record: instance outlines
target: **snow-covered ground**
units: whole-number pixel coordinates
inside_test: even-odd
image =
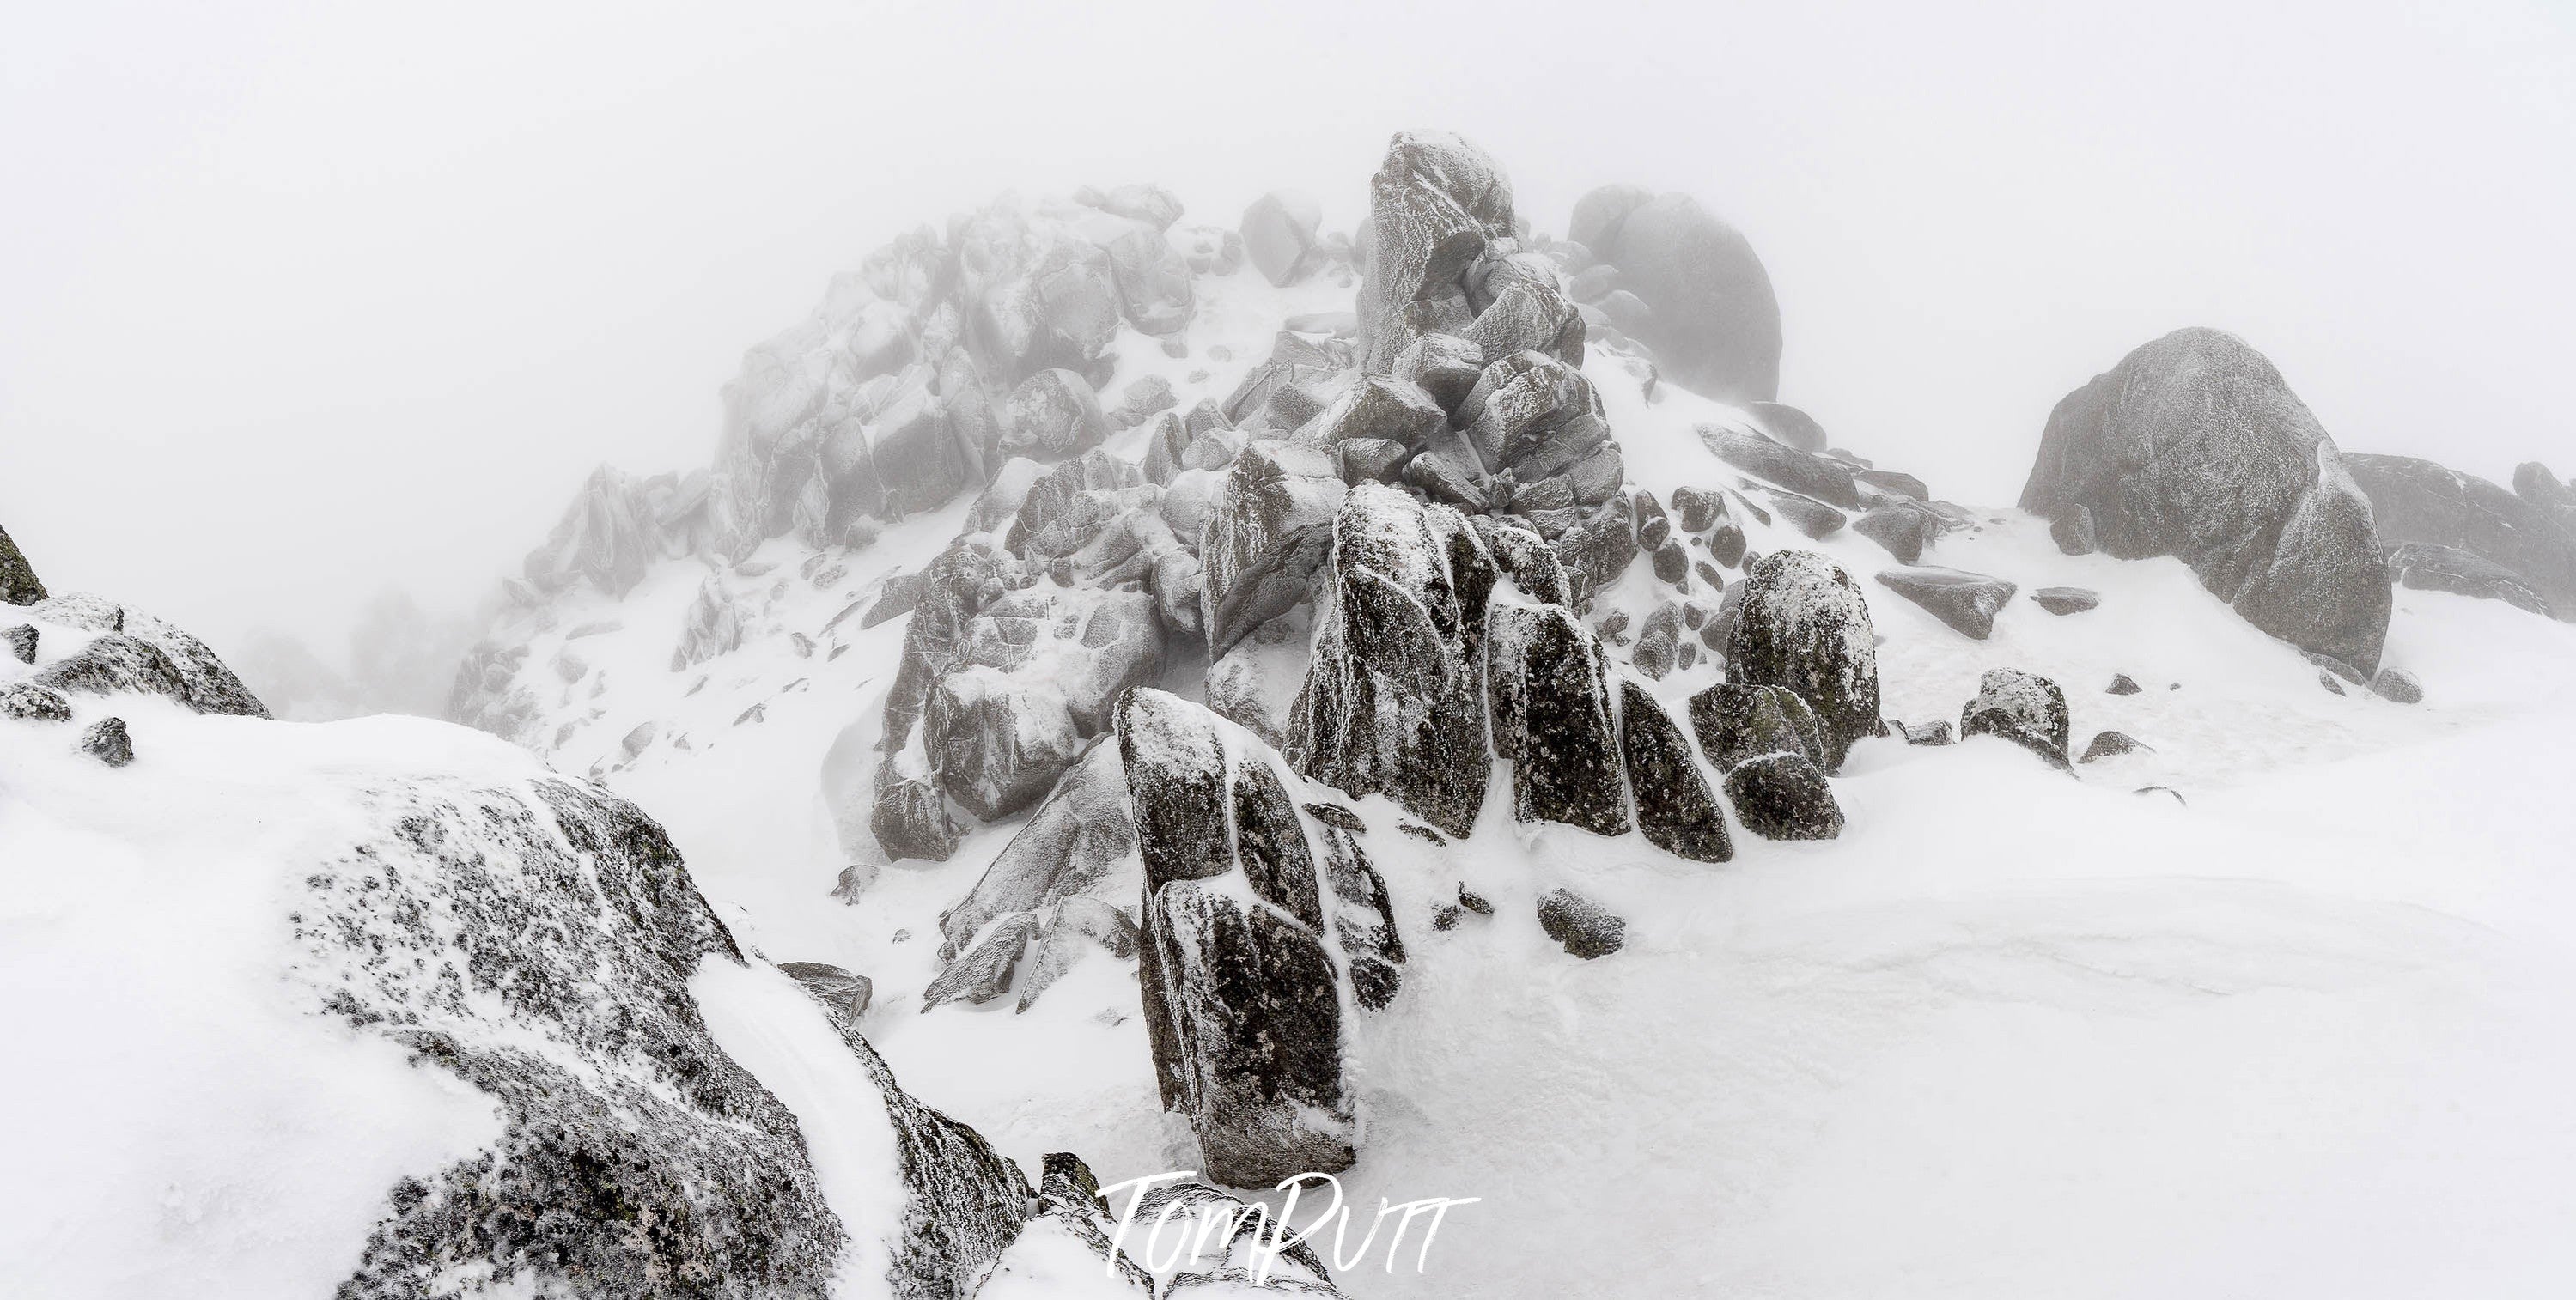
[[[1402,833],[1391,803],[1358,802],[1410,956],[1393,1006],[1355,1019],[1350,1053],[1364,1124],[1350,1236],[1317,1240],[1352,1296],[2559,1296],[2576,1280],[2576,1083],[2575,835],[2576,629],[2489,601],[2399,589],[2386,658],[2423,681],[2420,705],[2321,690],[2315,667],[2210,596],[2180,561],[2064,556],[2032,516],[1986,508],[1923,558],[2021,584],[1985,641],[1970,641],[1868,577],[1894,563],[1875,541],[1744,521],[1753,550],[1819,549],[1859,578],[1877,628],[1885,713],[1912,723],[1954,718],[1988,668],[2021,667],[2063,684],[2078,745],[2115,728],[2152,749],[2060,772],[1991,737],[1939,748],[1864,741],[1834,785],[1849,824],[1837,841],[1780,844],[1737,831],[1734,862],[1700,866],[1626,838],[1516,826],[1495,796],[1472,837],[1439,848]],[[77,728],[0,727],[0,981],[8,993],[10,1172],[0,1178],[0,1294],[174,1294],[217,1276],[236,1294],[317,1294],[344,1275],[391,1182],[491,1140],[496,1108],[475,1091],[327,1018],[280,981],[291,862],[321,860],[358,833],[352,811],[314,795],[393,768],[516,782],[543,768],[498,740],[400,718],[305,726],[193,715],[141,698],[116,701],[143,758],[128,770],[63,760]],[[861,1028],[914,1095],[975,1127],[1033,1174],[1047,1151],[1078,1151],[1106,1183],[1196,1166],[1189,1127],[1159,1109],[1132,964],[1093,954],[1020,1014],[1011,1000],[920,1010],[939,961],[939,922],[1019,826],[976,829],[946,863],[883,863],[856,827],[906,624],[859,625],[890,576],[918,569],[958,533],[966,497],[846,552],[776,539],[730,570],[669,559],[621,598],[578,586],[508,629],[530,647],[519,681],[540,693],[545,765],[598,777],[663,823],[734,934],[773,961],[831,962],[876,982]],[[833,1205],[854,1222],[884,1217],[882,1110],[828,1027],[773,970],[709,965],[692,987],[716,1039],[797,1115]],[[1348,310],[1352,289],[1327,277],[1282,291],[1249,270],[1204,281],[1184,358],[1126,331],[1112,384],[1159,374],[1186,407],[1229,391],[1288,316]],[[1657,492],[1737,483],[1691,428],[1741,414],[1666,386],[1651,400],[1615,357],[1591,366],[1634,483]],[[1540,934],[1533,900],[1568,885],[1628,918],[1625,949],[1580,962]],[[671,652],[710,573],[745,617],[742,648],[674,672]],[[1461,1197],[1426,1256],[1361,1243],[1378,1204]],[[1942,487],[1940,455],[1890,431],[1836,430],[1838,443]],[[1011,1295],[1065,1294],[1068,1253],[1034,1242],[1006,1272]],[[1707,660],[1648,686],[1675,716],[1718,672]],[[2097,590],[2099,608],[2059,617],[2027,598],[2049,584]],[[1495,906],[1445,932],[1430,923],[1463,883]],[[1195,699],[1205,659],[1180,648],[1161,684]],[[1641,561],[1602,606],[1645,609],[1652,579]],[[883,1275],[864,1240],[846,1278]]]
[[[1439,850],[1399,834],[1391,804],[1362,802],[1412,957],[1396,1005],[1359,1021],[1353,1053],[1367,1137],[1345,1185],[1356,1204],[1461,1196],[1424,1268],[1384,1271],[1385,1243],[1340,1280],[1354,1295],[2550,1295],[2576,1276],[2576,1128],[2560,1098],[2576,1083],[2576,888],[2563,871],[2575,838],[2576,630],[2495,603],[2401,589],[2387,659],[2423,679],[2422,705],[2322,691],[2314,667],[2209,596],[2180,561],[2061,555],[2042,521],[1999,507],[1933,546],[1924,561],[2010,578],[2023,589],[1979,643],[1867,579],[1894,561],[1850,530],[1820,542],[1746,521],[1753,549],[1821,549],[1860,578],[1878,628],[1886,713],[1910,721],[1954,718],[1986,668],[2024,667],[2064,684],[2078,744],[2117,728],[2153,749],[2059,773],[1991,738],[1940,749],[1866,742],[1836,785],[1850,825],[1837,842],[1781,845],[1738,832],[1736,861],[1714,868],[1567,829],[1519,830],[1494,798],[1474,838]],[[887,864],[849,906],[829,894],[847,864],[826,764],[873,748],[904,625],[856,626],[884,576],[918,567],[957,533],[964,500],[815,563],[783,540],[725,579],[758,610],[742,650],[678,674],[666,662],[705,566],[671,561],[621,602],[594,593],[558,604],[528,659],[535,679],[573,627],[612,616],[626,629],[570,643],[596,675],[560,689],[567,718],[598,707],[553,760],[603,777],[663,820],[737,930],[773,959],[834,962],[877,981],[863,1028],[914,1093],[970,1123],[1030,1169],[1047,1150],[1081,1151],[1105,1182],[1194,1165],[1187,1126],[1158,1109],[1131,966],[1095,956],[1020,1015],[1009,1000],[920,1014],[920,991],[939,967],[937,915],[962,897],[1017,824],[976,831],[946,864]],[[1346,308],[1347,288],[1272,289],[1247,270],[1204,297],[1191,359],[1170,359],[1130,334],[1116,382],[1159,372],[1188,404],[1226,391],[1286,314]],[[1651,403],[1615,361],[1592,368],[1636,484],[1657,490],[1736,483],[1690,429],[1733,412],[1667,386]],[[1566,957],[1530,919],[1537,893],[1569,883],[1630,919],[1627,949],[1595,963]],[[1838,429],[1838,442],[1942,488],[1937,450]],[[1441,933],[1428,920],[1464,880],[1498,910]],[[2099,591],[2099,609],[2057,617],[2026,593],[2061,583]],[[1674,713],[1717,674],[1704,661],[1651,687]],[[647,720],[663,737],[630,764],[618,741]],[[1165,683],[1192,694],[1195,663]],[[2116,673],[2146,689],[2105,694]]]

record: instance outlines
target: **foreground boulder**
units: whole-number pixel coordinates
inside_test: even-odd
[[[1739,684],[1779,686],[1803,698],[1823,723],[1825,753],[1820,763],[1828,771],[1838,770],[1851,744],[1880,730],[1879,687],[1873,629],[1866,602],[1851,577],[1829,558],[1813,552],[1783,549],[1764,556],[1749,567],[1741,607],[1735,617],[1727,648],[1728,681]]]
[[[2088,513],[2099,548],[2121,559],[2173,554],[2190,565],[2203,584],[2264,632],[2370,671],[2378,663],[2391,604],[2370,503],[2327,434],[2264,357],[2232,334],[2197,328],[2180,330],[2138,348],[2111,370],[2061,400],[2052,413],[2019,505],[2060,524]]]
[[[1163,1104],[1185,1114],[1198,1138],[1209,1177],[1231,1186],[1261,1186],[1299,1172],[1338,1172],[1356,1159],[1357,1119],[1344,1060],[1343,1002],[1311,845],[1274,755],[1204,709],[1149,688],[1129,695],[1120,715],[1119,736],[1144,876],[1141,970],[1144,1014]]]
[[[1822,840],[1838,838],[1845,820],[1823,771],[1800,754],[1760,754],[1741,763],[1726,776],[1726,792],[1746,830],[1772,840]]]
[[[1629,785],[1634,795],[1639,830],[1650,843],[1682,858],[1717,864],[1731,859],[1732,849],[1723,813],[1693,758],[1683,732],[1650,694],[1630,681],[1621,683],[1620,740]]]

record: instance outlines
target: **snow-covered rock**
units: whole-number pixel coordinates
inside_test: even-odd
[[[1875,638],[1866,602],[1848,574],[1831,560],[1815,552],[1780,549],[1749,565],[1741,606],[1732,623],[1727,649],[1728,680],[1737,684],[1781,686],[1802,698],[1821,719],[1826,750],[1818,761],[1827,771],[1838,770],[1851,745],[1878,732],[1880,696]]]
[[[2052,413],[2020,503],[2023,509],[2060,521],[2083,507],[2101,548],[2124,559],[2173,554],[2188,563],[2207,588],[2269,634],[2371,671],[2381,654],[2391,604],[2371,504],[2330,437],[2266,358],[2236,336],[2207,328],[2178,330],[2134,350],[2114,368],[2062,399]]]

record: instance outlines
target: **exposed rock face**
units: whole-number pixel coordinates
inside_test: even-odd
[[[1478,314],[1469,303],[1466,276],[1493,241],[1512,238],[1514,221],[1511,187],[1500,167],[1481,150],[1453,133],[1409,130],[1395,135],[1371,184],[1367,261],[1357,300],[1362,368],[1367,374],[1387,374],[1397,355],[1425,332],[1462,333]]]
[[[2521,494],[2423,459],[2350,453],[2344,459],[2355,481],[2370,499],[2379,543],[2453,547],[2499,566],[2542,599],[2555,616],[2576,619],[2576,519],[2541,502],[2554,501],[2543,484],[2554,481],[2544,472],[2517,475],[2517,484],[2530,483],[2534,494]],[[2466,565],[2427,565],[2429,579],[2447,567],[2458,571]],[[2458,585],[2498,586],[2491,580],[2463,579]]]
[[[1539,897],[1536,914],[1543,932],[1561,945],[1568,954],[1584,960],[1598,959],[1619,951],[1624,945],[1625,919],[1572,891],[1558,887]]]
[[[2377,665],[2391,603],[2370,503],[2325,431],[2265,358],[2232,334],[2186,328],[2147,344],[2057,404],[2019,504],[2056,522],[2088,509],[2101,549],[2124,559],[2173,554],[2188,563],[2206,587],[2267,633],[2369,670]]]
[[[1734,403],[1768,402],[1777,398],[1781,335],[1778,305],[1767,272],[1744,237],[1684,194],[1649,197],[1632,186],[1592,191],[1578,204],[1570,233],[1618,271],[1622,286],[1636,295],[1651,312],[1633,331],[1652,348],[1664,377],[1707,396]]]
[[[1255,200],[1243,213],[1239,228],[1245,252],[1254,267],[1273,285],[1284,286],[1306,279],[1321,259],[1316,245],[1321,209],[1312,197],[1292,191],[1272,191]]]
[[[738,609],[720,577],[711,574],[702,584],[686,615],[679,643],[673,653],[671,668],[676,673],[730,652],[740,647],[743,632]]]
[[[1310,580],[1330,549],[1335,516],[1347,487],[1331,454],[1291,442],[1265,441],[1247,445],[1228,472],[1222,500],[1201,544],[1204,621],[1211,659],[1220,657],[1260,624],[1287,611],[1306,596]]]
[[[1828,771],[1838,770],[1851,744],[1879,732],[1879,690],[1873,627],[1860,589],[1835,562],[1814,552],[1782,550],[1764,556],[1749,567],[1741,609],[1735,617],[1727,649],[1728,680],[1736,684],[1781,686],[1804,699],[1822,721],[1826,752],[1820,764]]]
[[[1144,871],[1142,969],[1144,1011],[1164,1104],[1188,1115],[1212,1179],[1236,1186],[1267,1185],[1298,1171],[1337,1172],[1355,1159],[1356,1123],[1343,1057],[1342,1005],[1312,849],[1274,757],[1202,709],[1158,691],[1140,690],[1128,696],[1118,730]]]
[[[32,605],[47,598],[46,590],[22,552],[4,528],[0,528],[0,604],[17,605]]]
[[[697,893],[661,830],[631,806],[586,787],[547,779],[526,790],[392,783],[371,792],[382,830],[309,873],[295,928],[299,972],[325,1007],[363,1031],[385,1034],[497,1100],[504,1136],[481,1154],[399,1186],[341,1295],[360,1297],[432,1295],[462,1271],[533,1288],[604,1295],[824,1296],[852,1231],[886,1235],[894,1248],[889,1284],[900,1294],[962,1297],[1031,1211],[1027,1183],[973,1132],[910,1101],[845,1021],[842,1035],[885,1095],[903,1165],[904,1223],[845,1225],[825,1202],[795,1117],[713,1043],[688,983],[701,961],[742,963],[734,942]]]
[[[1030,922],[1020,945],[1033,941],[1062,963],[1049,970],[1020,972],[1021,1008],[1025,1010],[1050,981],[1096,944],[1121,957],[1134,954],[1134,920],[1117,910],[1116,903],[1134,895],[1138,878],[1135,834],[1118,746],[1103,738],[1061,778],[1036,812],[988,867],[967,896],[941,916],[940,926],[950,963],[939,980],[963,989],[975,981],[958,967],[984,946],[975,941],[1001,923],[1024,917]],[[1022,951],[1005,940],[1011,962],[1002,964],[996,994],[1007,988]]]
[[[2520,574],[2470,551],[2450,546],[2409,542],[2392,549],[2387,562],[2392,581],[2409,589],[2438,591],[2502,601],[2536,614],[2552,615],[2552,605],[2526,583]]]
[[[1724,816],[1690,752],[1689,742],[1654,698],[1634,683],[1621,683],[1620,741],[1629,787],[1634,792],[1639,830],[1649,842],[1687,860],[1715,863],[1728,861],[1733,854]]]
[[[1994,617],[2011,599],[2019,588],[2008,580],[1948,568],[1922,567],[1880,571],[1874,580],[1919,605],[1954,630],[1973,639],[1983,640],[1991,633]]]
[[[1555,605],[1515,605],[1494,608],[1489,621],[1487,675],[1492,744],[1497,754],[1513,761],[1514,816],[1522,822],[1553,821],[1612,837],[1627,833],[1630,823],[1600,652],[1593,637],[1570,611]]]
[[[5,639],[7,649],[11,656],[23,664],[34,664],[39,645],[39,633],[36,627],[26,624],[18,624],[7,627],[4,633],[0,633],[0,639]]]
[[[1982,675],[1977,696],[1964,707],[1959,728],[1962,739],[1978,735],[1995,735],[2019,744],[2062,768],[2069,766],[2070,719],[2063,693],[2050,679],[2018,669],[1992,669]]]
[[[1001,450],[1004,455],[1023,455],[1042,460],[1054,460],[1079,453],[1097,445],[1108,432],[1107,420],[1092,385],[1075,371],[1059,368],[1036,372],[1013,390],[1005,406]]]
[[[1385,792],[1410,812],[1451,835],[1467,835],[1482,803],[1489,764],[1479,663],[1485,637],[1486,605],[1499,569],[1476,531],[1455,511],[1379,484],[1353,487],[1338,510],[1305,684],[1292,708],[1286,753],[1299,772],[1356,796]]]
[[[602,465],[593,471],[543,546],[528,556],[523,567],[527,579],[541,591],[555,590],[584,578],[607,592],[622,595],[640,581],[647,567],[660,556],[660,544],[652,529],[653,514],[640,482],[612,466]]]
[[[1119,696],[1153,676],[1163,653],[1151,598],[1144,593],[1034,586],[1001,595],[965,625],[957,666],[939,678],[924,715],[923,739],[941,791],[980,819],[991,820],[1026,807],[1047,792],[1078,755],[1085,739],[1105,732]]]
[[[1823,770],[1799,754],[1760,754],[1743,761],[1726,775],[1726,793],[1744,827],[1755,835],[1774,840],[1820,840],[1837,838],[1845,822]]]

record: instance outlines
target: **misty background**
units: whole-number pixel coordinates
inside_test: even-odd
[[[55,590],[98,590],[188,625],[227,653],[272,626],[335,658],[362,624],[375,653],[442,654],[460,616],[542,539],[589,468],[606,459],[642,473],[706,463],[718,429],[718,392],[748,347],[799,320],[831,277],[889,235],[995,197],[1157,181],[1215,225],[1272,187],[1315,193],[1329,229],[1352,229],[1389,133],[1412,125],[1459,129],[1508,167],[1523,214],[1560,235],[1573,199],[1605,181],[1690,192],[1748,236],[1776,284],[1785,332],[1781,393],[1859,454],[1900,457],[1952,500],[2010,504],[2053,402],[2145,340],[2187,323],[2232,329],[2265,351],[2345,448],[2420,454],[2499,480],[2528,458],[2576,473],[2576,426],[2563,385],[2576,351],[2576,8],[2537,4],[2193,3],[2138,5],[1299,4],[195,5],[109,2],[13,9],[0,44],[0,519]]]

